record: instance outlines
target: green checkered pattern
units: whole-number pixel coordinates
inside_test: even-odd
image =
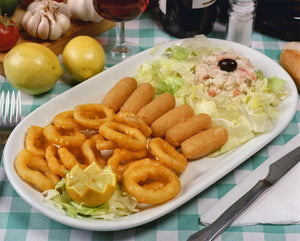
[[[42,241],[46,240],[61,241],[99,240],[112,241],[164,241],[168,240],[179,241],[185,240],[193,233],[203,228],[199,223],[199,218],[207,209],[213,205],[239,182],[267,159],[271,149],[279,148],[286,143],[299,132],[300,120],[300,104],[298,110],[291,122],[282,133],[267,146],[230,173],[193,199],[177,209],[161,218],[145,225],[130,229],[116,232],[95,232],[79,230],[66,226],[49,219],[30,206],[18,196],[8,181],[3,168],[3,161],[0,165],[0,241]],[[230,241],[300,241],[300,225],[254,225],[239,227],[231,227],[215,240]],[[175,39],[162,30],[157,19],[157,11],[147,11],[140,18],[126,23],[126,37],[128,41],[135,43],[145,49],[152,47],[157,43],[166,42]],[[26,116],[35,109],[55,96],[71,88],[74,84],[67,75],[62,77],[51,91],[46,94],[34,97],[22,94],[22,117]],[[252,47],[277,61],[285,42],[254,32]],[[114,39],[115,31],[111,29],[96,38],[104,45]],[[0,78],[0,84],[1,90],[14,90],[5,78]],[[224,31],[216,29],[207,37],[224,38]]]

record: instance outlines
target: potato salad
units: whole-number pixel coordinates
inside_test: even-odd
[[[206,90],[208,95],[212,97],[219,95],[223,93],[229,93],[229,96],[234,97],[240,94],[246,94],[255,84],[257,80],[256,76],[256,72],[251,62],[246,58],[236,53],[232,52],[213,52],[212,54],[196,65],[195,78],[196,84],[201,84]]]

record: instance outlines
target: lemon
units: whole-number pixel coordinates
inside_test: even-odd
[[[54,53],[54,52],[47,47],[36,43],[22,43],[12,48],[6,55],[3,61],[3,65],[5,74],[7,79],[11,84],[13,86],[23,92],[31,95],[35,95],[44,93],[50,90],[55,84],[57,80],[64,72],[58,58]]]
[[[63,51],[63,63],[66,70],[73,79],[79,82],[81,82],[99,73],[104,69],[105,63],[105,54],[103,49],[100,43],[95,39],[91,37],[87,36],[77,36],[68,42]]]
[[[73,167],[70,171],[66,176],[66,190],[71,199],[77,203],[89,207],[94,207],[104,203],[109,200],[115,191],[117,182],[116,175],[112,171],[110,167],[108,166],[102,169],[94,162],[83,170],[77,165]]]

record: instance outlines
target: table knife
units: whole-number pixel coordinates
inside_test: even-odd
[[[188,241],[210,241],[217,237],[220,234],[247,208],[265,191],[279,180],[283,176],[294,166],[297,164],[300,159],[300,146],[299,146],[290,152],[279,159],[270,165],[268,175],[263,179],[259,181],[245,194],[230,207],[218,218],[211,224],[199,231],[191,235],[188,239]]]

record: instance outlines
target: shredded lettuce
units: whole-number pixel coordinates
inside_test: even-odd
[[[87,217],[96,219],[111,220],[117,217],[127,216],[140,211],[137,207],[138,203],[135,199],[126,192],[121,189],[120,185],[118,184],[115,192],[109,201],[103,204],[96,207],[87,207],[80,205],[75,202],[71,200],[67,193],[65,186],[65,179],[63,179],[55,185],[55,189],[48,190],[43,193],[45,202],[49,203],[53,205],[57,208],[65,211],[69,215],[73,217]]]
[[[173,95],[179,89],[183,86],[184,82],[184,80],[182,78],[173,76],[168,76],[165,81],[160,81],[156,88],[161,93],[167,92]]]
[[[195,54],[192,48],[188,47],[183,47],[176,45],[171,48],[166,49],[165,53],[170,53],[174,59],[180,60],[184,60],[188,58],[190,56],[194,56]]]
[[[157,54],[152,62],[145,62],[140,65],[136,72],[135,77],[139,83],[147,82],[153,84],[157,95],[167,91],[175,96],[177,105],[187,104],[191,105],[196,113],[206,113],[212,117],[214,125],[218,124],[226,127],[229,134],[229,139],[223,147],[211,155],[218,155],[238,146],[260,134],[271,130],[275,123],[280,112],[278,105],[288,94],[286,86],[286,81],[275,76],[267,79],[262,70],[257,70],[256,75],[257,81],[247,94],[241,94],[236,97],[231,97],[226,93],[212,97],[208,95],[201,84],[195,84],[195,71],[196,65],[216,51],[224,52],[228,51],[235,52],[231,47],[220,45],[215,45],[208,40],[203,34],[190,39],[185,40],[178,45],[171,46],[162,54]]]

